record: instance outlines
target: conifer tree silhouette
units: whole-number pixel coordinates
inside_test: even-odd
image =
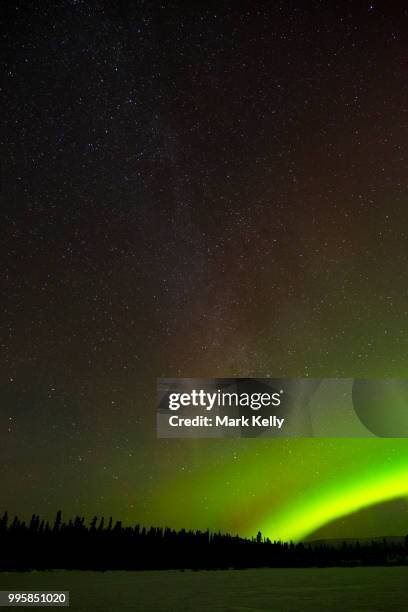
[[[408,536],[396,540],[350,541],[337,545],[322,542],[313,544],[273,541],[264,537],[259,530],[255,538],[246,538],[218,532],[202,531],[173,530],[168,527],[123,526],[121,521],[114,522],[111,516],[106,527],[104,518],[93,517],[88,525],[83,517],[76,516],[65,522],[62,518],[62,512],[58,511],[52,526],[34,513],[27,524],[16,516],[10,524],[8,513],[4,512],[0,519],[0,571],[38,569],[124,570],[173,569],[218,569],[254,567],[292,567],[378,565],[408,565]]]

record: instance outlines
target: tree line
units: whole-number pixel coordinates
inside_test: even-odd
[[[22,521],[17,517],[10,521],[6,511],[0,519],[0,571],[15,571],[59,569],[94,570],[144,570],[189,569],[193,570],[216,569],[237,569],[267,567],[311,567],[377,565],[408,565],[408,537],[395,541],[346,542],[336,546],[324,542],[314,544],[272,541],[258,532],[257,537],[247,538],[208,531],[162,528],[157,527],[125,526],[121,522],[95,517],[87,524],[82,516],[64,522],[60,510],[53,523],[41,520],[39,515],[33,514],[29,522]]]

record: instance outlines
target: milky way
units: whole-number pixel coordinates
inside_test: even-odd
[[[406,440],[312,440],[164,441],[155,436],[155,386],[157,377],[405,377],[407,372],[407,300],[408,248],[407,167],[408,151],[407,10],[402,3],[293,1],[185,7],[178,3],[71,1],[48,3],[16,2],[2,8],[1,239],[1,463],[2,505],[11,512],[52,514],[61,507],[66,514],[113,514],[124,521],[257,532],[258,526],[276,537],[301,537],[328,522],[365,506],[407,494],[402,482],[408,448]],[[366,532],[382,535],[391,529],[386,515],[373,513]],[[366,474],[381,474],[380,494],[373,495]],[[392,525],[402,531],[407,523],[405,501]],[[357,486],[360,502],[347,501]],[[334,502],[330,492],[334,482],[340,483]],[[300,521],[297,513],[302,506],[309,509]]]

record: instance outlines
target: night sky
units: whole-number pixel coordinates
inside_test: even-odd
[[[1,297],[0,340],[1,370],[1,508],[27,516],[36,511],[50,518],[61,507],[65,515],[111,515],[126,522],[230,530],[253,535],[258,529],[277,537],[302,537],[329,523],[325,535],[384,535],[408,532],[408,441],[402,439],[216,440],[157,440],[155,429],[156,377],[407,377],[408,331],[408,9],[405,2],[305,1],[193,3],[60,0],[53,2],[6,2],[1,8],[1,223],[0,227]],[[345,519],[355,509],[364,513]]]

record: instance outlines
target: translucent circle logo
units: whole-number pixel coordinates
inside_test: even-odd
[[[352,397],[354,409],[357,415],[366,428],[379,437],[408,437],[408,380],[402,379],[375,380],[371,379],[356,379],[353,384]]]

